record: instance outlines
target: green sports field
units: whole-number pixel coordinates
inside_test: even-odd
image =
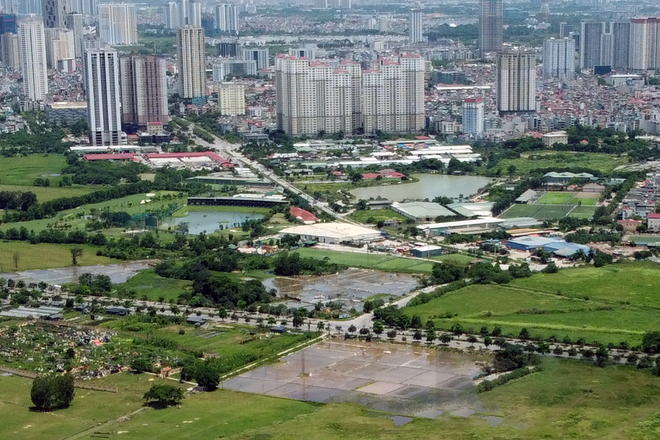
[[[660,329],[660,317],[657,312],[660,307],[660,298],[656,293],[660,280],[660,270],[655,263],[623,263],[597,268],[592,267],[561,270],[558,274],[536,274],[529,278],[517,279],[506,285],[474,285],[449,293],[426,304],[404,309],[409,316],[419,314],[424,320],[433,319],[437,326],[449,329],[453,323],[460,323],[467,329],[479,330],[483,325],[491,329],[498,324],[504,332],[514,336],[525,326],[533,336],[547,337],[553,335],[561,339],[566,336],[574,340],[582,338],[603,343],[626,341],[632,345],[640,344],[644,332]]]
[[[563,218],[567,216],[582,218],[591,218],[596,210],[595,206],[556,205],[530,204],[515,204],[498,216],[502,218],[532,217],[539,220],[554,220]]]

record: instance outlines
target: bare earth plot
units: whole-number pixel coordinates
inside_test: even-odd
[[[329,342],[324,342],[283,358],[280,364],[262,367],[234,378],[224,383],[224,388],[235,390],[315,402],[353,402],[383,411],[434,418],[443,413],[478,411],[481,406],[470,380],[481,371],[473,359],[468,356],[416,347],[387,344],[374,345],[358,342]]]

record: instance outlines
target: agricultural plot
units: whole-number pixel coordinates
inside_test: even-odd
[[[660,282],[660,271],[651,263],[628,263],[596,268],[565,269],[556,274],[536,274],[530,278],[518,279],[507,285],[474,285],[445,295],[426,304],[404,309],[408,315],[420,315],[424,321],[430,319],[436,321],[436,326],[448,329],[455,323],[460,323],[466,329],[479,330],[483,325],[491,329],[499,325],[505,333],[516,336],[524,326],[534,336],[546,337],[553,335],[561,339],[567,336],[574,341],[580,338],[603,343],[627,341],[632,346],[640,344],[644,332],[660,329],[660,320],[656,311],[660,304],[655,288]]]
[[[422,261],[416,259],[386,255],[333,251],[320,249],[304,248],[296,250],[302,257],[311,257],[321,259],[328,257],[331,262],[347,265],[347,266],[395,272],[414,273],[430,273],[432,269],[433,263]]]
[[[122,285],[117,287],[122,287],[129,291],[135,291],[138,298],[144,295],[151,301],[159,301],[162,297],[166,303],[172,300],[176,301],[181,294],[192,289],[192,281],[167,278],[157,275],[153,269],[148,269],[140,272],[136,275],[128,280]]]

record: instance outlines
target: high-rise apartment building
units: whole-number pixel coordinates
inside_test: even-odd
[[[552,38],[545,41],[543,47],[543,79],[556,78],[560,80],[575,79],[575,41],[571,38],[566,38],[556,39]]]
[[[167,87],[167,65],[165,59],[154,56],[133,56],[121,56],[119,62],[120,74],[121,120],[123,124],[135,125],[141,127],[146,127],[149,123],[154,122],[165,124],[169,123]]]
[[[341,131],[346,134],[353,134],[352,117],[352,78],[347,69],[336,69],[321,60],[313,60],[292,56],[279,55],[275,60],[276,78],[276,109],[278,126],[287,133],[293,135],[317,135],[321,132],[333,133]]]
[[[98,14],[98,0],[71,0],[71,5],[70,12],[96,17]]]
[[[232,4],[222,4],[215,7],[215,28],[219,30],[224,34],[231,35],[238,35],[239,31],[239,12],[237,6]]]
[[[50,28],[67,28],[67,15],[71,12],[71,4],[70,0],[42,0],[42,16],[45,27]]]
[[[180,23],[178,5],[175,1],[170,1],[166,6],[166,29],[175,29],[179,27]]]
[[[19,8],[19,0],[3,0],[2,4],[1,2],[3,13],[8,14],[16,15],[20,13]]]
[[[497,77],[496,81],[497,93],[496,97],[498,110],[501,112],[529,112],[536,111],[536,55],[533,53],[514,51],[509,52],[502,52],[498,54],[497,67]]]
[[[87,97],[88,117],[90,143],[95,146],[110,145],[121,145],[121,115],[118,54],[116,50],[106,47],[104,48],[86,50],[83,63]]]
[[[423,12],[419,9],[413,9],[409,11],[408,24],[408,35],[410,43],[417,43],[423,41]]]
[[[74,50],[75,58],[82,58],[84,49],[83,50],[84,27],[84,15],[81,13],[73,13],[69,14],[67,22],[69,29],[73,32],[74,46]]]
[[[35,14],[42,15],[42,0],[20,0],[18,3],[18,14],[25,15]]]
[[[178,10],[180,21],[179,26],[186,26],[201,27],[202,5],[201,1],[195,0],[179,0],[178,5]]]
[[[205,34],[204,29],[200,27],[185,26],[178,29],[177,34],[177,57],[180,91],[181,97],[187,100],[191,100],[193,104],[202,105],[206,103],[207,92],[206,87],[206,67],[205,44]]]
[[[465,99],[462,107],[462,111],[463,133],[476,136],[479,136],[483,134],[485,126],[484,103],[482,97]]]
[[[269,48],[260,48],[251,47],[247,48],[242,48],[242,56],[243,60],[252,60],[256,61],[256,66],[257,70],[265,69],[269,67]]]
[[[253,60],[225,59],[220,59],[213,63],[212,70],[212,77],[214,82],[220,82],[229,81],[228,77],[244,77],[257,75],[257,62]]]
[[[606,32],[601,35],[600,61],[599,65],[604,66],[611,66],[613,61],[614,45],[614,35],[610,32]]]
[[[44,25],[40,18],[33,17],[19,23],[19,39],[21,67],[23,78],[23,86],[25,95],[28,100],[36,102],[45,100],[48,90],[47,68]]]
[[[218,107],[221,115],[230,116],[245,115],[245,87],[243,84],[229,83],[223,83],[218,86]]]
[[[630,35],[630,22],[621,21],[617,22],[612,22],[610,25],[613,36],[612,68],[617,69],[627,69],[629,65]]]
[[[362,114],[364,132],[371,133],[379,130],[384,132],[401,133],[419,132],[425,125],[424,96],[424,60],[419,54],[381,59],[371,65],[370,69],[362,72]]]
[[[503,42],[503,0],[480,0],[479,19],[479,48],[482,54],[489,52],[493,52],[501,50]]]
[[[20,63],[19,38],[18,34],[7,33],[0,35],[0,45],[2,49],[1,53],[3,65],[14,70],[18,70],[21,68]]]
[[[582,69],[592,69],[596,66],[601,65],[601,58],[602,36],[605,32],[605,22],[581,22],[580,45],[580,58],[579,67]]]
[[[45,39],[47,66],[51,69],[57,69],[59,61],[66,60],[75,58],[75,43],[73,31],[68,29],[52,28],[45,28]]]
[[[99,12],[99,34],[101,39],[109,45],[130,45],[138,43],[137,20],[135,5],[129,4],[102,4],[98,6]]]
[[[660,69],[660,18],[633,18],[630,22],[629,53],[629,68],[635,70]]]

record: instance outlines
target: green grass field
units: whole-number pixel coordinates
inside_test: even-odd
[[[5,157],[0,157],[0,170],[2,170],[0,177],[0,184],[5,185],[19,185],[32,186],[35,180],[40,177],[47,177],[44,175],[59,174],[67,165],[65,155],[50,154],[52,155],[36,155]],[[48,177],[51,185],[57,186],[61,178],[59,177]]]
[[[265,208],[244,207],[228,206],[189,206],[187,205],[182,207],[171,216],[174,217],[184,217],[190,212],[236,212],[245,213],[260,214],[264,215],[269,213],[271,209]]]
[[[443,255],[435,257],[431,257],[431,259],[441,261],[453,262],[462,265],[466,266],[477,259],[468,255],[460,254],[456,254],[451,254]]]
[[[295,251],[304,257],[311,257],[321,259],[327,257],[333,262],[354,267],[394,272],[415,273],[430,273],[432,269],[433,263],[409,258],[386,255],[367,254],[363,253],[340,252],[320,249],[306,248],[302,248]]]
[[[563,218],[568,215],[572,217],[583,218],[591,218],[596,210],[595,206],[554,205],[532,204],[534,205],[520,204],[514,204],[506,211],[498,216],[502,218],[532,217],[541,220],[554,220]]]
[[[96,191],[100,187],[94,186],[56,187],[42,187],[30,186],[8,185],[0,185],[0,191],[17,192],[33,192],[37,197],[38,202],[42,203],[61,198],[81,196]]]
[[[135,290],[140,298],[145,295],[152,301],[157,301],[160,297],[164,297],[166,303],[171,299],[177,300],[180,294],[192,289],[192,281],[164,278],[156,274],[153,269],[148,269],[140,272],[135,276],[131,278],[125,283],[121,285],[128,290]]]
[[[576,205],[595,206],[600,198],[600,194],[594,193],[582,193],[585,194],[579,198],[577,193],[573,192],[548,192],[540,198],[536,203],[538,206],[539,204],[546,205]],[[585,197],[584,195],[589,195],[589,197]]]
[[[624,156],[619,156],[602,153],[578,152],[549,152],[527,154],[518,159],[502,159],[491,171],[495,172],[499,169],[503,175],[508,172],[508,168],[512,165],[516,167],[516,174],[523,175],[528,175],[533,169],[556,168],[564,168],[573,166],[578,167],[590,168],[604,172],[612,172],[617,166],[628,164],[628,158]]]
[[[93,204],[84,205],[77,208],[59,212],[55,218],[51,218],[18,223],[7,223],[0,225],[0,230],[6,230],[10,228],[15,228],[23,226],[38,233],[59,221],[71,226],[72,230],[79,229],[83,230],[87,220],[78,217],[82,214],[89,215],[92,209],[101,210],[109,210],[115,212],[126,212],[132,215],[154,211],[167,206],[172,203],[183,205],[187,201],[186,197],[180,198],[174,198],[167,200],[153,201],[142,205],[140,201],[151,199],[144,194],[138,194]],[[177,193],[166,191],[162,191],[154,193],[161,196],[168,194],[176,195]]]
[[[96,255],[96,247],[85,245],[71,245],[49,244],[44,243],[38,244],[30,244],[26,242],[14,242],[0,241],[0,273],[5,272],[14,272],[16,269],[14,263],[14,253],[18,253],[19,258],[18,265],[18,271],[67,267],[72,265],[70,249],[76,246],[83,248],[83,255],[78,260],[79,266],[106,264],[117,264],[119,260],[114,260],[109,258]]]
[[[479,412],[470,417],[453,417],[446,413],[435,419],[415,418],[412,422],[397,428],[387,414],[349,403],[316,404],[224,390],[194,395],[186,399],[180,408],[145,411],[121,422],[113,422],[94,429],[79,439],[186,439],[207,440],[221,438],[240,440],[269,439],[297,440],[303,438],[309,440],[372,439],[399,440],[438,439],[443,440],[500,439],[536,440],[541,438],[562,439],[611,439],[650,440],[656,438],[660,424],[660,383],[650,373],[623,366],[599,368],[585,362],[551,359],[543,359],[543,370],[476,396],[480,404]],[[502,417],[502,423],[492,428],[483,420],[483,416]],[[29,422],[35,415],[28,413],[29,418],[21,414],[23,420],[11,420],[14,427]],[[59,438],[44,431],[44,440]]]
[[[599,268],[590,267],[563,270],[556,274],[536,274],[529,278],[517,279],[506,285],[474,285],[445,295],[426,304],[405,309],[408,315],[420,315],[423,320],[432,319],[436,321],[436,325],[449,329],[454,322],[460,322],[464,327],[479,330],[482,326],[493,327],[499,324],[505,333],[516,336],[524,326],[535,336],[568,336],[573,340],[580,338],[603,343],[627,341],[632,345],[640,344],[644,332],[660,329],[660,298],[657,294],[656,286],[660,285],[660,269],[653,263],[622,263]]]
[[[160,380],[153,376],[141,375],[115,374],[99,380],[99,383],[115,386],[119,389],[120,393],[110,393],[76,389],[74,400],[68,409],[51,412],[33,412],[28,409],[32,406],[30,395],[31,380],[14,376],[6,377],[0,376],[0,412],[2,419],[0,426],[0,438],[5,439],[37,440],[62,439],[98,426],[102,423],[130,413],[140,408],[143,404],[142,396],[149,387]],[[175,381],[167,381],[168,384],[177,385]]]
[[[373,223],[377,223],[379,221],[392,220],[396,220],[400,222],[405,222],[407,218],[395,212],[390,209],[382,209],[379,210],[355,211],[348,216],[351,219],[363,223],[368,223],[368,219],[373,219]]]

